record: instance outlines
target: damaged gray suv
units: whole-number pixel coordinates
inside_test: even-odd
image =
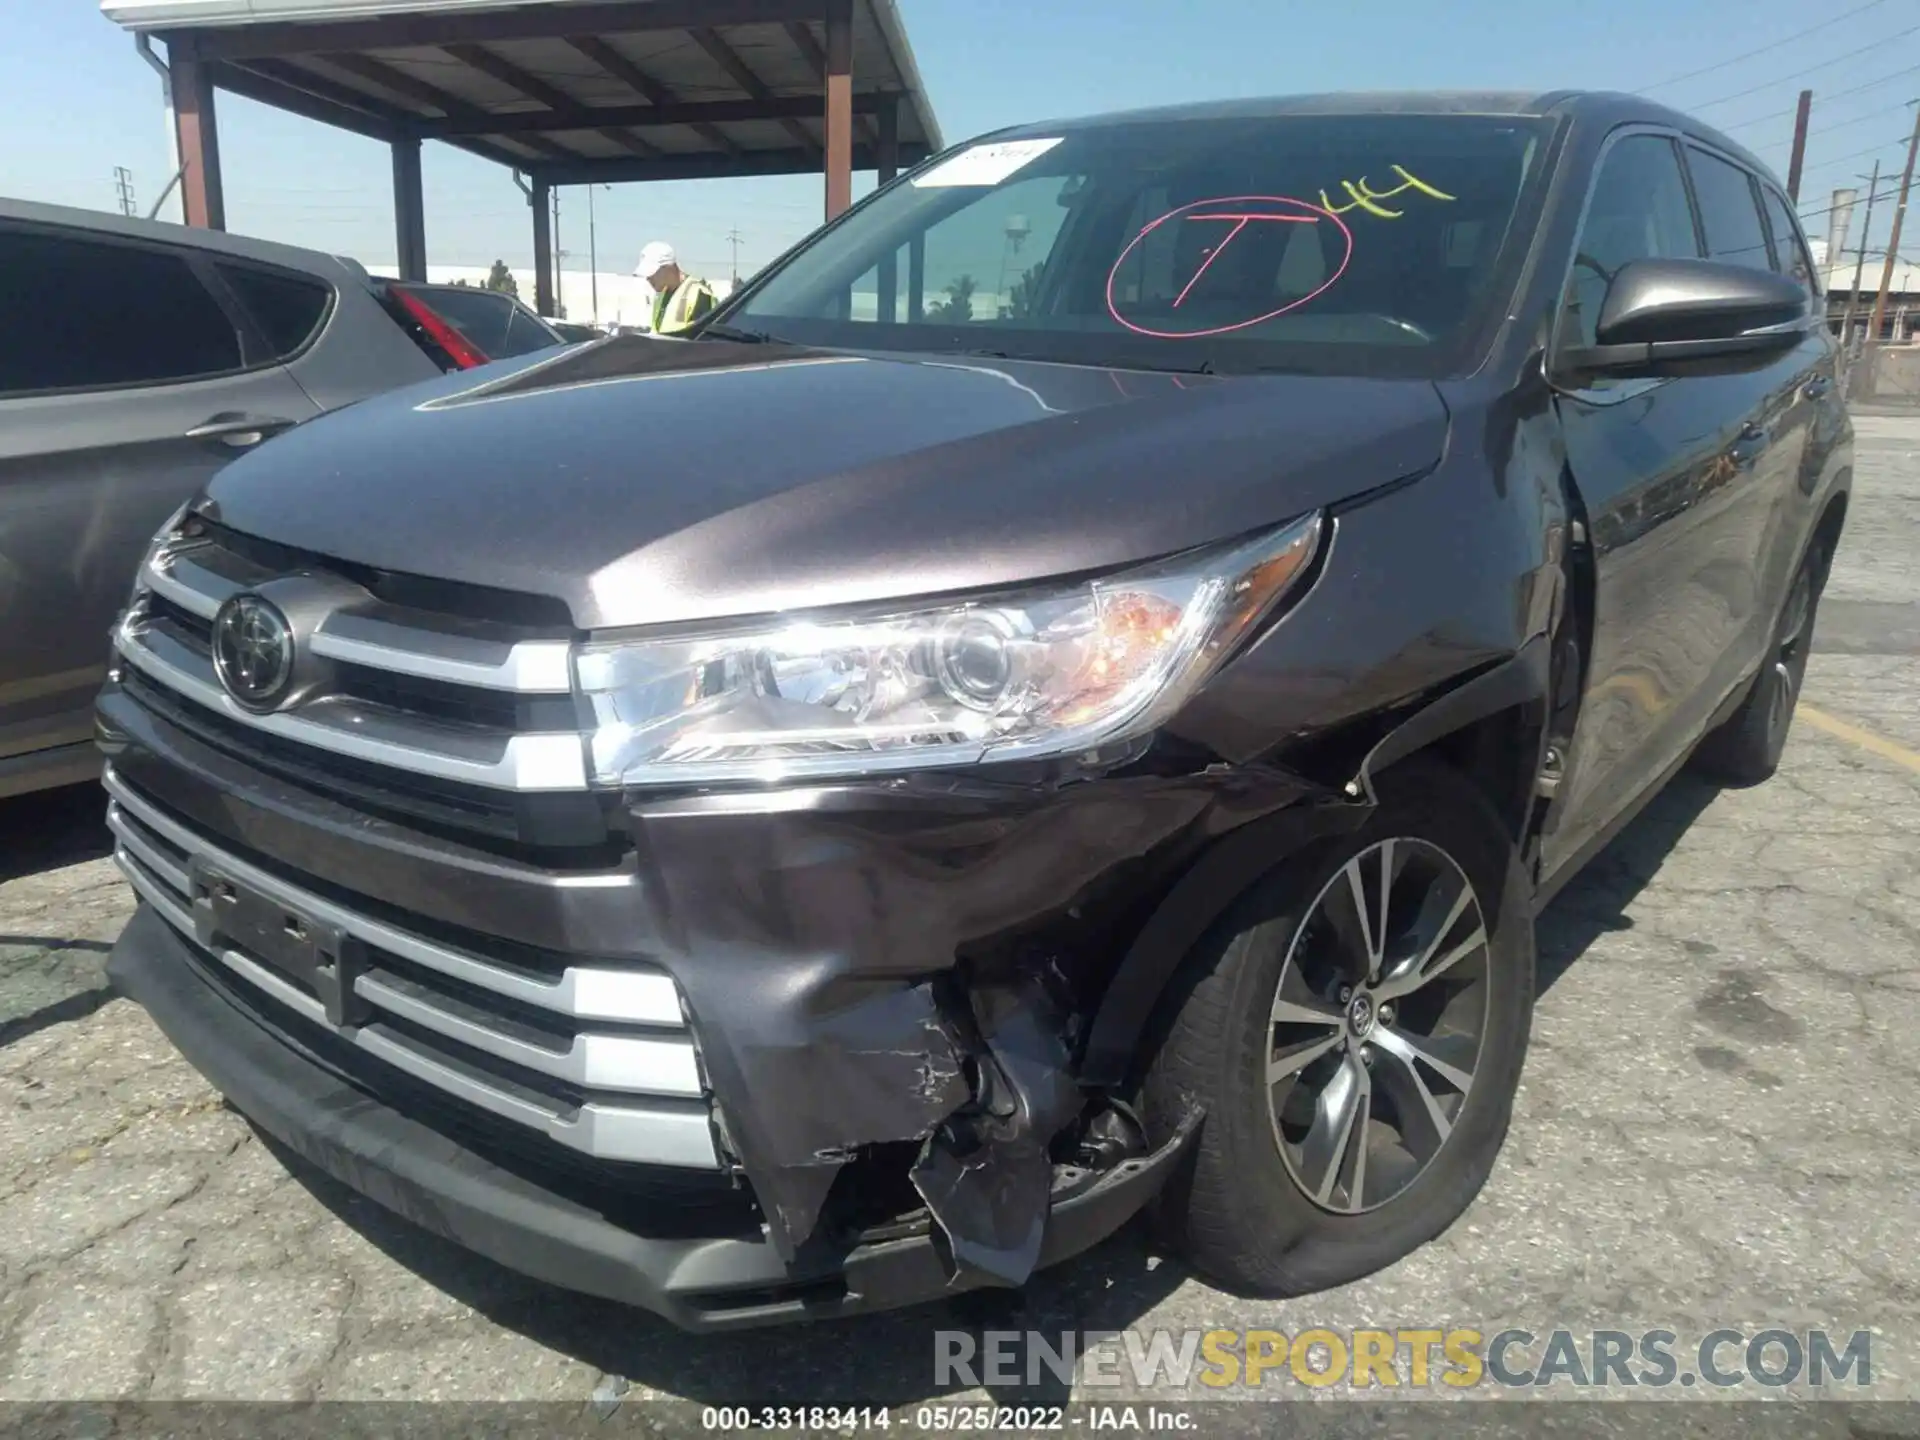
[[[143,902],[112,954],[111,974],[244,1115],[351,1187],[507,1266],[707,1330],[854,1312],[1024,1281],[1150,1210],[1166,1241],[1204,1275],[1242,1292],[1290,1294],[1361,1277],[1441,1233],[1483,1186],[1503,1142],[1528,1040],[1537,910],[1690,757],[1732,783],[1762,781],[1779,762],[1850,488],[1851,440],[1803,235],[1774,176],[1725,136],[1634,97],[1556,94],[1308,98],[1131,114],[1011,130],[947,152],[879,191],[759,275],[689,339],[622,337],[455,374],[298,427],[223,470],[154,540],[123,618],[98,716],[120,864]]]

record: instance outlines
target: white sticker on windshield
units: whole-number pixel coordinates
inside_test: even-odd
[[[974,146],[948,159],[914,180],[915,187],[984,186],[997,185],[1060,143],[1063,137],[998,142]]]

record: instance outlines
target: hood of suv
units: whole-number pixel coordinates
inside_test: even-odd
[[[380,569],[558,597],[583,629],[643,625],[985,588],[1123,565],[1270,525],[1433,466],[1445,445],[1447,411],[1430,383],[1285,376],[1224,377],[1099,369],[994,359],[857,355],[725,342],[673,342],[634,337],[492,366],[373,399],[291,430],[223,470],[209,487],[209,513],[239,531]]]

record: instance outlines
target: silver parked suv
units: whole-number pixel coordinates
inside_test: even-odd
[[[562,341],[536,315],[504,294],[456,291],[458,315],[435,288],[373,280],[356,262],[296,247],[79,210],[0,199],[0,796],[87,778],[98,771],[91,706],[106,670],[110,627],[154,529],[226,462],[301,421],[382,391]],[[508,349],[489,342],[495,331],[514,340]]]

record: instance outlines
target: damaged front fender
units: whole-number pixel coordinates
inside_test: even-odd
[[[756,1194],[770,1241],[789,1265],[842,1251],[856,1239],[845,1219],[881,1163],[905,1213],[924,1203],[956,1284],[1020,1284],[1038,1261],[1070,1136],[1088,1103],[1073,1061],[1113,967],[1114,935],[1131,933],[1176,871],[1246,819],[1292,804],[1313,788],[1283,772],[1253,768],[1179,775],[1092,775],[1054,788],[935,780],[790,791],[758,807],[745,797],[701,797],[636,805],[631,818],[661,946],[651,956],[671,970],[684,995],[725,1147]],[[1145,1148],[1104,1148],[1100,1167]]]

